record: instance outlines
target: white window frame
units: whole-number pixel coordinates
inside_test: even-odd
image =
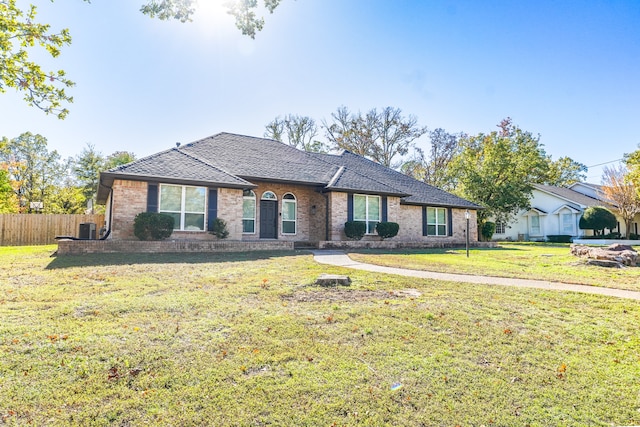
[[[505,234],[506,232],[506,225],[505,223],[500,221],[496,221],[496,227],[495,234]]]
[[[257,205],[256,194],[251,190],[245,190],[243,192],[242,227],[242,234],[256,234],[256,225]],[[253,202],[253,217],[244,217],[244,206],[245,202],[249,202],[249,201]],[[245,221],[253,221],[253,231],[245,231]]]
[[[197,232],[207,232],[207,220],[208,192],[206,187],[192,186],[172,184],[160,184],[158,206],[158,212],[161,213],[180,214],[179,224],[174,224],[174,231]],[[162,187],[176,187],[181,188],[181,204],[180,211],[162,210]],[[204,195],[203,211],[186,211],[186,194],[187,188],[203,189]],[[190,214],[203,215],[203,228],[196,230],[185,230],[185,215]]]
[[[297,200],[296,196],[292,193],[285,193],[282,198],[282,208],[281,213],[282,211],[281,231],[283,235],[297,235]],[[285,220],[284,215],[287,211],[284,204],[294,204],[294,220],[288,219]],[[284,232],[285,228],[284,223],[287,222],[293,222],[294,232]],[[288,199],[288,196],[293,197]]]
[[[266,191],[262,193],[261,200],[276,200],[277,202],[277,195],[272,191]]]
[[[377,195],[354,194],[353,199],[354,210],[353,215],[353,220],[358,221],[365,222],[366,226],[366,235],[376,235],[376,224],[382,221],[382,197]],[[365,197],[365,218],[356,218],[355,206],[357,197]],[[373,213],[374,212],[370,212],[369,199],[378,199],[378,219],[372,219]]]
[[[542,227],[539,214],[531,214],[533,215],[529,215],[529,232],[530,236],[534,236],[537,237],[542,236]],[[533,223],[533,218],[537,218],[538,225],[537,226],[537,230]]]
[[[575,215],[572,213],[561,213],[560,222],[561,220],[561,227],[562,233],[559,234],[567,234],[573,236],[575,235]],[[567,223],[565,223],[565,218],[567,218],[568,216],[569,220],[570,230],[566,227]]]
[[[427,236],[444,237],[448,237],[448,217],[447,208],[439,207],[431,207],[427,206],[426,211],[426,216],[425,220],[427,224],[426,231],[427,229]],[[430,209],[434,210],[435,216],[435,222],[431,223],[429,221],[429,211]],[[444,211],[444,223],[438,222],[438,211]],[[435,234],[429,234],[429,226],[435,226]],[[438,230],[442,226],[444,226],[444,234],[440,234]]]

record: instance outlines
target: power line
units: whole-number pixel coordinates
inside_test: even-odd
[[[598,164],[590,166],[587,166],[587,168],[590,168],[604,165],[616,162],[622,161],[624,159],[616,159],[618,160],[614,160]]]

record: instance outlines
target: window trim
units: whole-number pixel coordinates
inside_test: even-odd
[[[208,196],[208,188],[206,187],[195,186],[175,184],[159,184],[158,205],[158,213],[179,214],[180,218],[179,228],[174,228],[174,231],[199,233],[198,232],[207,232]],[[177,187],[181,188],[181,194],[180,211],[162,210],[162,187]],[[202,189],[204,192],[203,212],[190,211],[186,211],[186,194],[187,188]],[[187,230],[184,228],[185,224],[185,218],[186,214],[192,214],[203,215],[203,228],[200,230]]]
[[[284,213],[285,211],[285,203],[289,204],[292,203],[294,204],[294,220],[285,220],[283,214],[281,221],[281,233],[284,235],[297,235],[297,200],[296,196],[292,193],[288,192],[288,193],[284,194],[282,198],[281,212]],[[284,223],[286,222],[293,222],[294,228],[294,232],[292,233],[283,231],[285,230]],[[287,198],[287,196],[291,196],[293,198]]]
[[[425,216],[426,230],[426,236],[441,237],[449,237],[448,209],[444,207],[431,206],[427,206],[425,211],[426,217]],[[435,223],[429,223],[429,209],[435,210]],[[438,210],[444,211],[444,223],[438,223]],[[430,225],[435,226],[436,234],[430,234],[428,230]],[[438,230],[440,226],[444,226],[444,234],[439,234]]]
[[[278,199],[276,194],[272,191],[266,190],[268,191],[264,191],[261,197],[261,200],[273,200],[277,201]],[[271,195],[274,197],[269,197],[269,195]]]
[[[243,190],[243,200],[242,217],[241,222],[242,220],[242,234],[251,235],[255,235],[257,231],[256,228],[257,204],[257,199],[256,201],[257,196],[253,190]],[[244,205],[245,201],[253,201],[253,218],[244,218]],[[253,221],[253,232],[245,231],[244,224],[245,221]],[[249,193],[249,195],[245,195],[245,191]]]
[[[574,236],[576,227],[575,226],[575,214],[571,212],[567,213],[561,213],[560,216],[562,234],[567,234],[567,233],[572,236]],[[565,218],[569,216],[569,220],[571,228],[570,233],[565,227]]]
[[[506,223],[499,221],[497,221],[495,222],[496,226],[495,234],[506,234]]]
[[[531,214],[533,215],[529,215],[529,232],[530,236],[537,237],[543,236],[542,231],[542,227],[539,214]],[[533,218],[537,218],[538,223],[537,227],[537,231],[534,232]]]
[[[366,230],[365,235],[376,235],[375,226],[373,227],[373,231],[369,233],[369,223],[380,223],[382,220],[382,197],[379,195],[353,194],[353,202],[354,206],[353,211],[353,221],[365,222],[366,226]],[[355,205],[356,197],[365,197],[365,219],[356,218]],[[378,220],[370,220],[369,203],[369,199],[378,198]]]

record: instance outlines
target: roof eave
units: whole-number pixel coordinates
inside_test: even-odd
[[[359,189],[340,187],[330,187],[326,186],[324,189],[325,192],[347,192],[360,194],[379,195],[399,197],[401,198],[410,196],[411,195],[406,193],[392,192],[379,191]]]
[[[471,204],[470,205],[456,204],[437,202],[415,202],[411,201],[401,200],[400,204],[404,205],[423,206],[449,207],[454,208],[466,209],[479,210],[483,210],[487,208],[479,205]]]
[[[155,182],[177,184],[202,185],[207,186],[214,186],[227,188],[246,189],[255,188],[258,186],[245,180],[245,183],[228,183],[216,181],[199,180],[179,178],[174,178],[162,176],[139,174],[129,174],[119,173],[115,174],[106,172],[102,172],[100,180],[102,184],[103,176],[112,183],[114,179],[119,179],[135,181],[140,181]]]

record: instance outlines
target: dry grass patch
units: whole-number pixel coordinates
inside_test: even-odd
[[[0,248],[0,420],[10,425],[184,425],[408,426],[553,425],[578,426],[639,425],[640,389],[638,382],[640,303],[588,295],[436,282],[346,270],[318,265],[305,252],[288,254],[91,256],[49,259],[50,248]],[[354,282],[350,288],[322,288],[312,285],[320,273],[349,274]]]

